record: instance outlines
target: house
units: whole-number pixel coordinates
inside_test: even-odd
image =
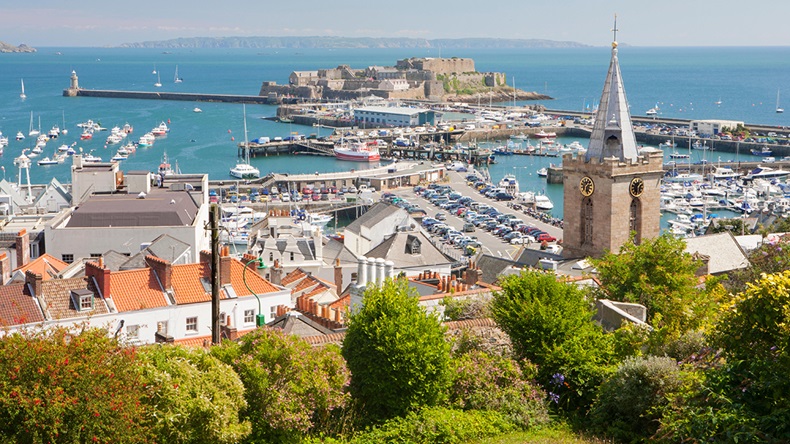
[[[697,275],[718,275],[731,271],[746,268],[750,265],[747,254],[743,250],[733,234],[729,231],[725,231],[720,233],[704,235],[685,239],[685,251],[703,262],[703,266],[698,271]]]
[[[26,272],[31,271],[36,274],[41,275],[44,281],[58,278],[59,274],[69,265],[59,259],[45,253],[37,258],[13,270],[9,278],[3,280],[4,283],[15,282],[25,282]],[[0,263],[8,261],[8,257],[4,253],[0,255]]]
[[[394,262],[397,273],[403,273],[408,276],[415,275],[426,270],[436,271],[443,275],[449,275],[454,261],[443,254],[421,230],[397,231],[390,235],[377,246],[363,255],[369,258],[381,258]]]
[[[34,207],[42,209],[49,213],[56,213],[71,206],[72,197],[70,192],[56,179],[52,178],[49,183],[41,193],[34,199],[33,204]]]
[[[388,237],[396,232],[399,227],[415,227],[419,226],[409,215],[407,211],[396,206],[385,203],[376,203],[364,214],[356,219],[344,229],[344,245],[353,254],[358,257],[363,255],[379,245]]]

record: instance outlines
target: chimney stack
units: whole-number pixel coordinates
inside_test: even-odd
[[[41,274],[38,274],[28,269],[25,274],[25,281],[33,293],[33,297],[40,298],[42,293],[42,286],[43,278]]]
[[[220,250],[222,254],[220,258],[220,270],[219,274],[221,287],[222,286],[231,284],[231,263],[232,259],[229,255],[229,247],[225,246]]]
[[[362,287],[366,286],[368,273],[367,272],[367,260],[364,256],[360,256],[358,260],[358,271],[357,275],[358,279],[357,285]]]
[[[170,262],[148,254],[146,257],[146,262],[156,275],[164,291],[172,289],[172,266]]]
[[[343,286],[342,288],[343,280],[343,271],[340,265],[340,259],[336,257],[334,268],[334,282],[336,286],[338,296],[343,290]]]
[[[6,253],[0,253],[0,278],[2,281],[0,285],[4,285],[10,280],[11,270],[10,259]]]
[[[283,269],[280,265],[279,260],[275,260],[271,273],[271,282],[279,287],[281,285],[282,277],[282,273]]]
[[[103,298],[109,298],[111,294],[111,271],[105,268],[100,257],[98,263],[91,261],[85,263],[85,273],[86,277],[93,278],[95,281],[100,293]]]
[[[385,261],[383,258],[379,258],[377,259],[376,260],[376,284],[380,286],[383,282],[385,277],[385,272],[384,267]]]
[[[389,278],[393,278],[394,272],[394,262],[392,261],[385,261],[384,264],[384,277],[385,279]]]
[[[30,260],[30,252],[29,237],[27,231],[23,227],[17,234],[15,239],[16,261],[17,261],[16,266],[17,268],[28,264]]]

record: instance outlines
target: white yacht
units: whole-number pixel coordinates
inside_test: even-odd
[[[519,192],[519,184],[514,174],[506,174],[498,184],[498,187],[504,189],[506,193],[510,194],[512,196],[516,196]]]
[[[246,105],[243,105],[244,127],[245,142],[244,143],[244,162],[237,163],[236,166],[231,168],[229,174],[233,177],[244,179],[260,178],[260,171],[249,164],[249,145],[247,133],[246,116]]]

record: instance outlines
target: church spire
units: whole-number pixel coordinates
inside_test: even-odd
[[[593,158],[601,159],[615,157],[623,161],[630,160],[634,162],[637,158],[637,146],[631,120],[617,55],[617,27],[615,14],[613,33],[611,60],[589,144],[588,150],[585,155],[585,161],[589,162]]]

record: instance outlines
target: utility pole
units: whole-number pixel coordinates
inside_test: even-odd
[[[211,232],[211,307],[212,311],[211,318],[212,344],[219,344],[221,340],[219,315],[220,311],[220,279],[219,275],[220,271],[220,254],[219,231],[219,206],[213,203],[210,208],[209,219],[209,224]]]

